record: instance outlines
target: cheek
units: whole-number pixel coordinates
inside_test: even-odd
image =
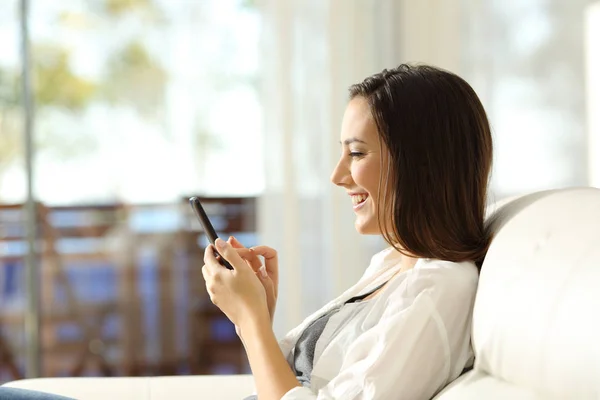
[[[362,182],[365,180],[362,178],[363,174],[363,169],[361,166],[357,165],[352,165],[350,170],[352,179],[357,185],[362,187]]]
[[[352,171],[352,176],[355,183],[360,187],[368,192],[372,197],[376,197],[378,189],[380,176],[379,171],[379,167],[378,163],[370,162],[364,162],[353,166]]]

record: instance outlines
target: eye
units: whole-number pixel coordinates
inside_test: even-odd
[[[359,158],[365,155],[363,154],[365,153],[354,151],[349,153],[349,156],[353,158]]]

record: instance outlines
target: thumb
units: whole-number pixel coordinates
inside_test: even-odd
[[[234,248],[228,243],[219,238],[217,238],[215,242],[215,246],[220,255],[231,264],[234,269],[235,270],[239,269],[241,265],[242,266],[246,264]]]

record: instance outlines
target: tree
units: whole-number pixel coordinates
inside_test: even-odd
[[[114,17],[141,10],[144,11],[153,10],[154,6],[151,0],[105,0],[102,5],[105,11],[110,15]]]
[[[133,40],[107,61],[109,74],[103,79],[93,80],[81,77],[73,70],[71,56],[68,50],[51,41],[32,43],[32,86],[37,126],[34,139],[37,154],[50,152],[59,157],[84,156],[94,149],[96,142],[93,137],[82,132],[70,132],[57,128],[39,129],[39,123],[46,117],[59,114],[77,119],[93,101],[103,98],[113,102],[133,104],[137,111],[149,114],[156,107],[162,96],[166,79],[166,73],[149,55],[141,42]],[[6,67],[0,69],[0,180],[7,168],[22,161],[24,152],[23,141],[20,70]],[[93,3],[113,22],[133,13],[141,13],[155,18],[159,13],[151,0],[105,0],[99,3]],[[84,28],[92,22],[84,15],[77,15],[79,24],[74,27],[72,15],[68,13],[62,13],[57,18],[57,22],[75,28]]]
[[[32,50],[33,56],[33,96],[37,114],[42,115],[50,109],[66,112],[74,112],[81,111],[95,95],[97,90],[96,84],[73,73],[70,67],[70,55],[63,49],[51,44],[35,45]],[[21,78],[17,71],[5,69],[0,71],[0,133],[1,137],[0,154],[0,177],[4,170],[15,162],[21,161],[24,151],[23,147],[22,124],[23,113],[21,107]],[[36,135],[34,139],[38,151],[52,151],[61,153],[61,149],[72,149],[73,141],[83,144],[89,149],[93,142],[90,137],[81,136],[73,137],[69,140],[57,129],[41,135]]]
[[[133,107],[139,112],[147,116],[156,110],[164,97],[164,91],[167,79],[167,75],[165,71],[149,54],[140,41],[134,40],[125,45],[121,50],[111,56],[107,64],[108,73],[103,84],[103,93],[111,103],[123,103]]]
[[[20,138],[17,134],[18,126],[17,122],[19,114],[18,110],[19,98],[18,83],[15,72],[7,69],[0,69],[0,175],[4,168],[8,165],[20,151]]]

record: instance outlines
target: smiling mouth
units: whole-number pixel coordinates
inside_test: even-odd
[[[360,208],[365,202],[369,196],[365,193],[366,194],[356,194],[351,196],[352,198],[352,200],[353,208],[356,209]]]

